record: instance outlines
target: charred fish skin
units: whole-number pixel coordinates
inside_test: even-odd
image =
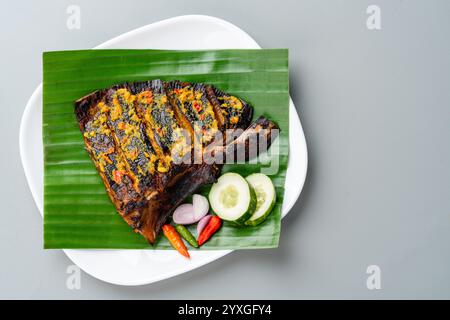
[[[111,128],[114,139],[126,162],[128,170],[132,179],[137,187],[145,197],[150,197],[156,193],[158,188],[158,178],[155,173],[156,169],[159,164],[159,160],[151,144],[146,141],[146,137],[141,119],[138,116],[134,105],[136,97],[125,86],[121,88],[108,90],[105,99],[105,104],[101,109],[107,118],[108,125]]]
[[[189,167],[192,156],[192,146],[190,132],[181,126],[176,117],[172,106],[169,102],[163,83],[160,79],[151,81],[138,83],[132,85],[132,90],[136,95],[136,109],[144,125],[146,133],[160,160],[159,165],[157,169],[161,177],[161,186],[164,188],[174,185],[184,174]]]
[[[99,106],[102,102],[105,92],[95,92],[95,93],[76,102],[76,114],[86,147],[87,151],[103,181],[108,195],[118,211],[134,230],[137,226],[131,218],[137,207],[144,205],[139,193],[134,187],[133,183],[126,173],[125,168],[124,161],[117,149],[109,127],[101,114]]]
[[[140,117],[146,125],[146,132],[154,148],[158,153],[160,157],[164,157],[171,148],[173,141],[173,131],[178,125],[174,117],[173,112],[167,102],[167,97],[164,91],[162,80],[156,81],[157,80],[146,83],[140,83],[135,85],[136,103],[136,109]]]
[[[234,161],[239,160],[248,161],[254,159],[260,154],[268,150],[278,135],[280,130],[279,126],[274,122],[261,115],[260,117],[250,124],[247,129],[242,132],[235,140],[225,146],[223,150],[224,159],[231,159]],[[242,156],[242,160],[238,158]]]
[[[253,117],[253,108],[245,101],[237,97],[224,92],[211,85],[210,84],[207,88],[208,97],[212,104],[217,118],[221,120],[223,129],[227,130],[232,129],[244,129],[248,127]]]
[[[191,83],[176,81],[173,81],[166,83],[166,88],[178,119],[182,122],[184,127],[189,129],[194,136],[195,134],[204,146],[210,143],[214,138],[217,131],[221,129],[215,115],[213,106],[208,98],[205,85],[201,83]]]
[[[204,155],[204,161],[207,163],[213,163],[216,159],[220,159],[224,163],[242,163],[254,159],[260,154],[268,150],[278,135],[280,130],[279,126],[274,122],[261,115],[259,118],[254,121],[244,130],[238,129],[233,133],[237,134],[232,137],[236,138],[224,145],[212,143],[205,148]]]
[[[138,84],[140,91],[137,95],[136,108],[146,128],[147,136],[165,165],[166,166],[157,169],[163,173],[171,171],[169,175],[177,174],[180,169],[179,166],[173,164],[174,160],[173,157],[176,156],[182,159],[191,152],[192,147],[191,138],[188,131],[179,124],[172,106],[169,102],[165,91],[164,84],[161,80],[154,80],[147,83]]]
[[[123,88],[123,85],[107,90],[97,91],[76,101],[75,104],[75,112],[86,147],[88,153],[103,181],[108,195],[116,209],[126,222],[134,231],[142,234],[142,228],[144,225],[144,213],[152,210],[156,212],[157,206],[151,206],[151,201],[145,197],[132,178],[133,174],[130,170],[116,137],[113,136],[113,131],[108,120],[108,108],[106,104],[107,97],[112,95],[115,90]],[[150,242],[155,241],[151,234],[145,236]],[[155,212],[151,215],[156,216]]]

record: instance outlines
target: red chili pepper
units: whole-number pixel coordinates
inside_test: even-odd
[[[116,170],[114,171],[113,172],[113,180],[118,184],[120,184],[122,181],[122,175],[120,171]]]
[[[199,104],[196,100],[193,104],[194,109],[198,112],[200,112],[202,108],[200,104]]]
[[[148,91],[147,95],[146,93],[146,102],[147,104],[151,104],[153,101],[153,95],[151,91]]]
[[[217,216],[213,216],[199,236],[198,241],[199,246],[203,245],[204,243],[208,241],[213,234],[221,227],[222,223],[221,219]]]

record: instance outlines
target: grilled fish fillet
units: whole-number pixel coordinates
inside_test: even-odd
[[[75,111],[88,153],[96,167],[105,185],[108,195],[119,213],[130,226],[153,244],[162,226],[174,209],[201,185],[216,182],[224,163],[215,159],[227,159],[237,156],[237,150],[242,150],[246,160],[253,158],[270,146],[278,131],[271,130],[279,127],[273,122],[261,116],[252,124],[253,108],[244,101],[207,84],[173,81],[165,82],[157,79],[143,82],[125,83],[92,93],[75,101]],[[258,134],[268,141],[263,148],[252,149],[248,147],[250,142]]]

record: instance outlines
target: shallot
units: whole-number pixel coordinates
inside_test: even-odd
[[[197,227],[197,234],[200,235],[203,230],[206,226],[212,217],[212,215],[206,215],[198,222]]]
[[[176,208],[173,214],[173,220],[176,224],[187,225],[192,224],[198,221],[195,217],[194,214],[194,209],[192,204],[186,203],[187,204],[183,204]]]
[[[194,194],[192,200],[193,198],[193,206],[194,216],[197,221],[198,221],[202,218],[208,213],[209,209],[209,203],[207,198],[202,195],[198,194]]]

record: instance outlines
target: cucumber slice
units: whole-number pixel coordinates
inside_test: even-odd
[[[212,187],[209,193],[209,200],[212,210],[223,220],[231,222],[236,225],[243,225],[252,215],[256,207],[256,196],[254,191],[246,180],[238,174],[234,173],[226,173],[220,177],[216,183]]]
[[[263,222],[271,212],[275,204],[276,200],[276,194],[274,186],[270,178],[264,174],[258,173],[249,175],[246,179],[248,183],[249,183],[254,190],[257,198],[257,203],[255,211],[249,220],[245,222],[246,225],[255,226]]]

